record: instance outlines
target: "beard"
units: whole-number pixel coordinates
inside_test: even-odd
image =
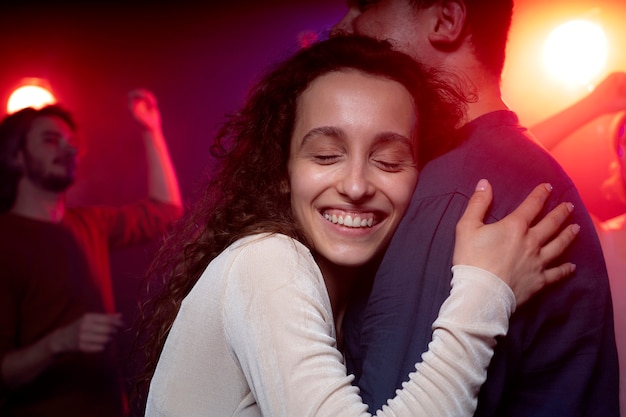
[[[54,159],[53,164],[64,167],[65,174],[58,174],[47,172],[42,162],[25,151],[25,157],[24,176],[44,190],[54,192],[64,192],[74,183],[76,168],[76,156],[72,153],[66,153]]]

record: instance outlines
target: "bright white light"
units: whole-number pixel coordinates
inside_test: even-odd
[[[7,113],[10,114],[27,107],[40,108],[46,105],[55,103],[56,101],[54,97],[50,91],[40,86],[34,85],[26,85],[16,89],[9,98],[7,105]]]
[[[565,23],[553,30],[545,44],[544,51],[544,63],[552,76],[565,83],[572,85],[588,85],[592,79],[600,73],[606,64],[608,47],[606,37],[602,28],[596,24],[583,20],[574,20]]]

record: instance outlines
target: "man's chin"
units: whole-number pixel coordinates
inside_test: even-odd
[[[54,192],[63,192],[67,190],[74,182],[74,177],[50,177],[45,179],[42,185],[44,189]]]

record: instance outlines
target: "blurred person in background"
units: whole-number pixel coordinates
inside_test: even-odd
[[[115,351],[114,336],[124,326],[123,318],[116,312],[109,260],[111,250],[142,243],[159,236],[183,211],[178,182],[161,127],[161,117],[154,94],[146,90],[134,90],[129,95],[130,111],[141,127],[148,164],[148,197],[122,207],[66,207],[66,192],[74,182],[79,152],[77,127],[70,112],[58,105],[50,105],[40,109],[26,108],[5,117],[0,126],[0,207],[0,382],[0,416],[45,415],[118,417],[125,415],[128,409],[120,378],[119,361]]]

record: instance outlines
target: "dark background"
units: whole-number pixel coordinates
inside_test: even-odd
[[[210,172],[209,146],[213,134],[227,113],[237,109],[255,75],[269,65],[297,48],[301,38],[328,30],[346,11],[343,0],[236,0],[219,2],[66,2],[23,2],[19,5],[3,3],[0,7],[0,103],[5,103],[10,93],[25,76],[47,79],[60,102],[73,111],[79,124],[85,151],[77,182],[68,195],[68,204],[121,204],[146,195],[146,164],[139,132],[127,108],[126,93],[140,86],[152,90],[158,98],[163,120],[163,127],[186,203],[193,202],[202,179]],[[531,124],[573,102],[581,93],[566,92],[541,85],[534,71],[539,61],[536,45],[526,43],[533,35],[544,34],[547,23],[591,13],[603,21],[611,38],[612,55],[607,69],[625,69],[622,40],[626,38],[622,31],[625,2],[560,0],[552,2],[521,0],[517,3],[503,85],[506,100],[519,114],[524,123]],[[590,210],[603,218],[611,217],[625,208],[603,201],[598,187],[608,174],[608,163],[613,159],[608,144],[605,118],[581,131],[576,138],[556,150],[555,154],[578,185]],[[112,260],[119,309],[132,321],[138,283],[155,247],[156,243],[115,253]],[[124,343],[132,338],[127,334]]]
[[[170,1],[149,3],[59,2],[25,2],[19,5],[0,4],[0,111],[3,117],[9,95],[25,76],[47,79],[59,101],[73,112],[78,123],[85,154],[80,164],[77,183],[68,192],[68,205],[101,204],[119,205],[147,195],[146,160],[138,127],[128,110],[126,98],[128,91],[138,87],[149,88],[157,97],[162,116],[164,132],[179,179],[184,200],[188,204],[192,202],[203,179],[210,171],[209,147],[212,136],[226,114],[238,108],[255,76],[267,66],[298,48],[301,38],[329,28],[341,15],[345,6],[343,2],[270,0],[207,2]],[[140,280],[158,242],[127,249],[112,254],[112,265],[117,305],[130,326],[134,317]],[[121,351],[126,352],[133,337],[130,331],[121,337]]]

